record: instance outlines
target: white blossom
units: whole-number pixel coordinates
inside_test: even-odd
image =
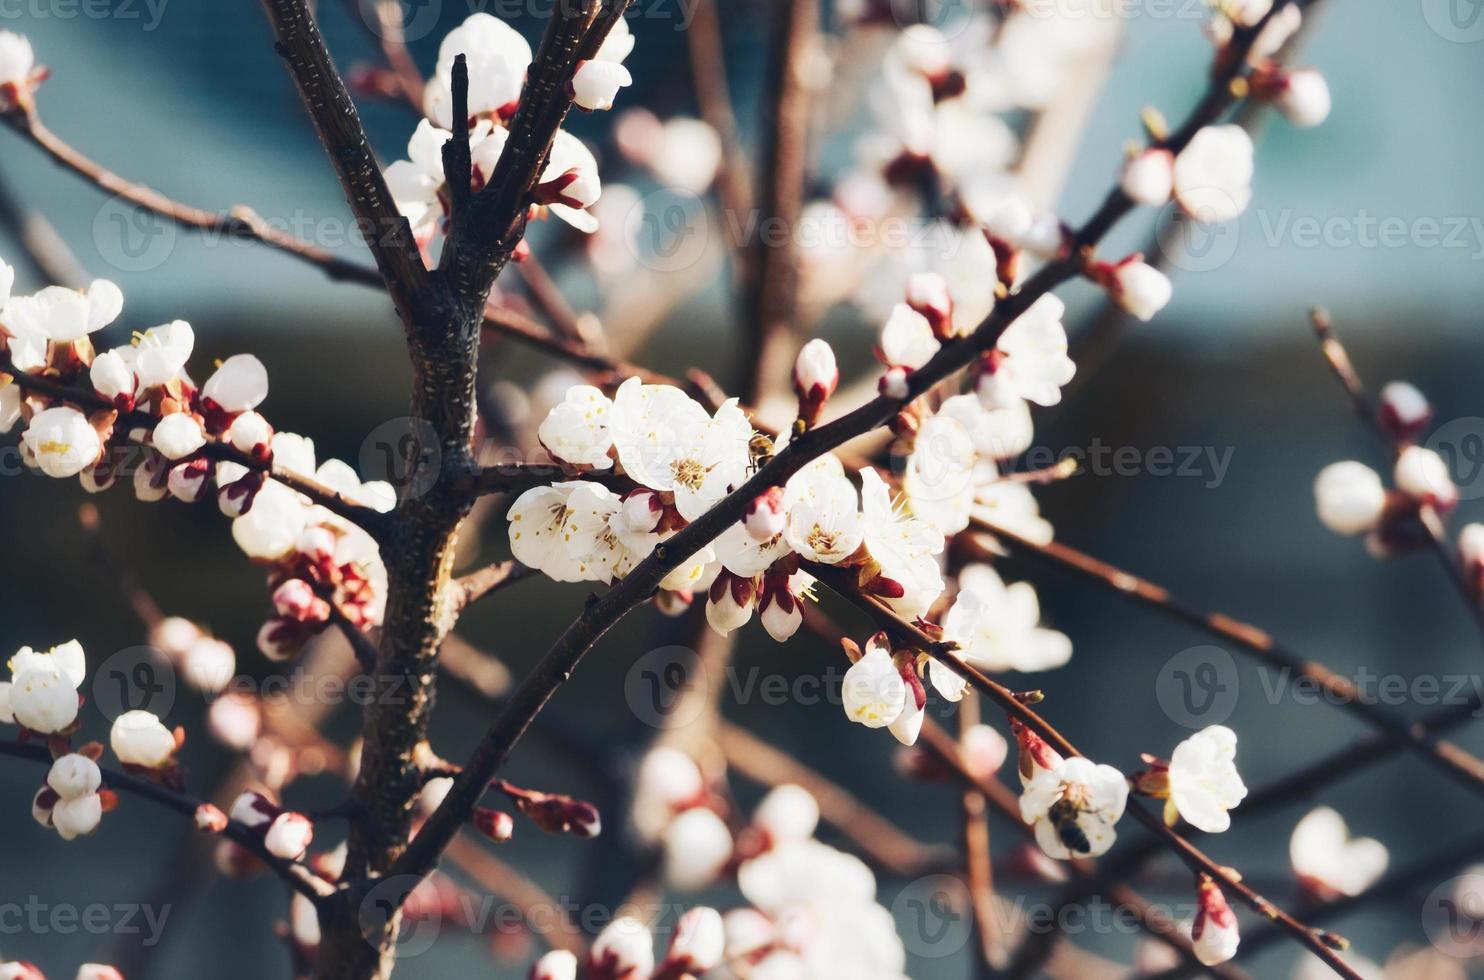
[[[1204,127],[1198,131],[1187,146],[1176,158],[1174,168],[1175,197],[1184,211],[1199,222],[1221,222],[1235,219],[1247,206],[1251,197],[1251,181],[1253,173],[1253,144],[1247,132],[1237,124]]]
[[[264,839],[264,847],[273,855],[285,860],[296,860],[303,856],[313,838],[313,825],[309,819],[302,814],[286,810],[273,819],[266,832]]]
[[[31,667],[15,672],[10,690],[10,711],[18,725],[43,734],[57,733],[69,727],[76,719],[78,711],[78,685],[61,669],[54,665]]]
[[[175,736],[153,713],[145,710],[136,709],[122,713],[113,723],[110,734],[110,744],[116,756],[124,763],[152,769],[160,768],[171,762],[176,750]]]
[[[150,328],[137,338],[133,345],[116,349],[134,370],[141,389],[168,384],[181,373],[192,352],[194,344],[194,333],[188,322],[177,320],[170,323]]]
[[[566,950],[553,950],[543,955],[534,966],[529,980],[576,980],[578,964],[575,954]]]
[[[438,126],[447,131],[453,125],[451,83],[452,71],[457,55],[465,55],[468,72],[468,110],[472,116],[481,116],[508,108],[519,99],[527,68],[533,58],[530,46],[516,30],[488,13],[475,12],[458,27],[448,33],[440,44],[436,68],[425,88],[423,112]]]
[[[967,527],[975,495],[975,472],[978,461],[974,442],[966,427],[955,418],[940,412],[924,420],[918,430],[902,476],[902,490],[911,513],[941,536],[955,534]],[[976,406],[978,400],[968,396]]]
[[[265,447],[271,444],[273,433],[272,427],[263,416],[254,411],[244,411],[234,419],[226,431],[226,435],[231,444],[240,451],[247,453],[253,453],[261,446]]]
[[[1040,297],[1003,332],[997,343],[995,355],[991,355],[992,369],[981,377],[978,388],[980,398],[988,409],[999,409],[1020,398],[1042,406],[1056,405],[1061,399],[1060,388],[1070,381],[1075,372],[1075,366],[1067,354],[1067,337],[1061,320],[1066,307],[1056,295],[1048,293]]]
[[[1403,449],[1397,458],[1393,476],[1396,487],[1404,493],[1421,500],[1445,506],[1451,505],[1457,498],[1457,490],[1454,484],[1447,464],[1438,453],[1425,447],[1413,445]]]
[[[923,315],[904,303],[899,303],[893,309],[881,330],[879,347],[882,360],[890,367],[902,367],[916,370],[928,363],[941,347],[940,341],[934,336],[930,323]]]
[[[613,465],[609,453],[613,445],[611,422],[613,403],[598,388],[586,385],[577,385],[568,390],[562,402],[552,408],[538,429],[538,437],[544,447],[556,458],[574,466],[590,466],[596,469],[608,469]]]
[[[1174,157],[1169,150],[1161,148],[1149,148],[1130,158],[1125,164],[1120,177],[1120,187],[1129,198],[1139,204],[1155,207],[1161,206],[1169,200],[1173,192],[1174,182]]]
[[[714,811],[704,807],[693,807],[679,814],[667,827],[662,838],[663,857],[662,862],[664,880],[668,886],[680,891],[699,891],[713,882],[732,857],[734,841],[726,824]]]
[[[195,452],[205,444],[206,438],[201,423],[188,412],[178,412],[167,416],[158,423],[152,433],[151,442],[155,449],[168,460],[179,460]]]
[[[645,487],[673,492],[677,511],[689,521],[699,517],[745,477],[749,463],[748,446],[752,436],[752,426],[733,398],[719,407],[713,417],[680,389],[664,385],[646,385],[632,377],[620,386],[614,399],[612,428],[619,461],[627,474]]]
[[[1320,125],[1328,117],[1331,107],[1331,95],[1326,81],[1322,73],[1312,68],[1301,68],[1288,73],[1283,79],[1275,103],[1288,121],[1302,128],[1308,128]]]
[[[863,540],[872,560],[880,566],[879,579],[889,587],[877,592],[896,612],[910,619],[924,616],[944,589],[937,556],[944,548],[943,532],[893,506],[890,488],[872,467],[861,470]]]
[[[988,460],[1010,459],[1020,455],[1030,447],[1034,437],[1033,422],[1028,404],[1021,398],[1008,399],[1008,404],[997,407],[988,407],[974,394],[953,395],[943,401],[936,415],[954,419],[962,425],[973,443],[976,453]]]
[[[93,833],[100,824],[102,813],[102,800],[98,794],[94,793],[58,801],[51,811],[50,817],[52,825],[64,840],[70,840]]]
[[[101,770],[91,758],[75,753],[70,753],[59,758],[54,762],[46,778],[47,785],[65,800],[98,792],[102,782]]]
[[[620,89],[633,83],[629,70],[617,62],[601,59],[580,61],[571,83],[575,102],[581,108],[589,111],[606,110],[612,107]]]
[[[96,431],[82,413],[70,407],[60,406],[46,409],[34,416],[22,437],[24,445],[34,457],[38,466],[46,475],[56,478],[74,477],[97,459],[102,450],[102,443]]]
[[[710,907],[697,907],[684,912],[677,921],[663,969],[668,966],[685,975],[700,975],[716,967],[724,958],[726,937],[722,916]]]
[[[1193,826],[1208,833],[1224,832],[1230,825],[1229,810],[1238,805],[1247,794],[1247,789],[1235,767],[1236,734],[1229,728],[1216,724],[1206,728],[1181,742],[1172,753],[1168,772],[1170,799],[1180,816]]]
[[[307,509],[299,496],[293,491],[279,483],[270,480],[263,485],[254,499],[250,510],[232,522],[232,535],[241,550],[250,557],[268,560],[278,560],[293,550],[307,524]]]
[[[1330,530],[1338,534],[1356,535],[1368,532],[1380,522],[1386,503],[1386,491],[1379,475],[1369,467],[1357,461],[1344,461],[1327,465],[1314,480],[1314,491],[1317,511],[1320,521]]]
[[[79,340],[111,323],[122,309],[122,295],[117,286],[108,280],[95,280],[86,292],[59,286],[48,286],[32,296],[11,297],[3,309],[3,326],[13,334],[37,337],[60,343],[68,343]]]
[[[791,547],[806,559],[835,565],[851,556],[861,544],[864,534],[864,522],[860,509],[858,494],[853,484],[842,474],[834,457],[823,457],[834,462],[808,466],[790,479],[786,487],[785,500],[788,516],[784,536]]]
[[[213,402],[224,411],[231,413],[245,412],[255,408],[268,396],[268,378],[266,368],[256,356],[249,354],[238,354],[227,358],[201,388],[201,396]]]
[[[943,620],[944,638],[959,644],[959,654],[972,665],[990,672],[1013,670],[1027,672],[1053,669],[1067,663],[1071,655],[1071,642],[1064,634],[1040,626],[1039,604],[1034,587],[1028,583],[1005,584],[994,570],[986,565],[970,565],[959,576],[960,591]]]
[[[0,86],[13,86],[20,90],[26,90],[35,66],[34,54],[29,40],[24,36],[8,31],[0,31]]]
[[[653,940],[649,928],[640,920],[631,916],[623,916],[616,919],[605,928],[594,941],[589,952],[589,972],[597,976],[621,978],[630,977],[649,977],[654,968]]]
[[[774,846],[784,843],[808,840],[815,834],[820,818],[819,804],[812,793],[802,787],[794,784],[782,784],[769,791],[754,811],[752,819],[753,824],[767,833]]]
[[[842,698],[847,718],[870,728],[888,727],[902,714],[908,694],[908,687],[893,659],[889,644],[879,634],[868,642],[862,657],[848,669],[843,679]]]
[[[111,400],[121,396],[133,397],[136,387],[136,379],[125,358],[117,351],[106,351],[96,356],[89,370],[89,378],[95,390],[103,397]]]
[[[1173,295],[1173,288],[1167,276],[1152,266],[1142,261],[1128,261],[1117,265],[1113,270],[1111,294],[1119,306],[1139,320],[1147,322],[1167,304]]]
[[[1025,822],[1033,825],[1037,842],[1049,857],[1059,859],[1100,856],[1111,847],[1116,837],[1115,824],[1123,816],[1129,789],[1125,777],[1117,769],[1079,757],[1072,757],[1063,760],[1052,769],[1040,771],[1029,781],[1020,799],[1021,816]]]
[[[1289,849],[1291,866],[1301,882],[1312,891],[1330,895],[1351,896],[1361,894],[1383,875],[1390,860],[1386,846],[1373,838],[1352,838],[1342,816],[1332,808],[1321,806],[1309,812],[1295,827],[1290,839]]]

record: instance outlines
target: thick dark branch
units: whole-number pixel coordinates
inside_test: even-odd
[[[279,875],[292,887],[316,903],[335,891],[335,887],[301,864],[280,859],[267,851],[260,836],[234,820],[220,833],[251,852]],[[104,768],[103,779],[106,787],[151,801],[193,819],[203,802],[143,778]],[[0,740],[0,754],[50,766],[53,760],[50,750],[42,743],[23,744]]]
[[[350,206],[394,302],[409,329],[422,320],[431,297],[429,287],[431,281],[409,225],[396,206],[344,82],[334,66],[306,0],[262,0],[274,33],[276,50],[284,58],[321,141],[343,187]]]
[[[493,494],[518,494],[526,490],[565,480],[580,480],[599,483],[615,491],[625,492],[637,486],[632,479],[609,470],[574,473],[555,463],[521,463],[517,464],[497,464],[482,468],[454,485],[455,493],[471,498]]]
[[[663,577],[741,518],[747,505],[769,487],[780,486],[812,460],[890,421],[905,404],[970,364],[980,352],[993,346],[1003,331],[1037,299],[1083,270],[1082,245],[1091,246],[1134,205],[1120,190],[1114,188],[1093,218],[1073,236],[1075,245],[1063,257],[1044,266],[1021,290],[1004,299],[972,335],[947,345],[924,366],[908,376],[906,398],[880,396],[835,421],[813,429],[793,440],[739,488],[656,550],[574,621],[517,689],[479,743],[444,802],[392,868],[409,886],[435,866],[439,853],[470,814],[487,785],[541,709],[568,678],[589,649],[620,620],[654,593]],[[1231,44],[1231,66],[1214,79],[1210,91],[1186,125],[1165,144],[1175,153],[1184,148],[1200,127],[1215,120],[1234,102],[1230,79],[1241,72],[1244,58],[1263,22],[1238,36]]]

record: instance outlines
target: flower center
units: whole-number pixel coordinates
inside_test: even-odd
[[[696,460],[688,458],[672,462],[672,471],[675,482],[693,491],[700,489],[707,473],[707,468]]]

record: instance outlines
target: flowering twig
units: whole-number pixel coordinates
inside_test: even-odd
[[[520,581],[533,574],[533,570],[513,560],[509,560],[486,566],[455,579],[449,586],[456,591],[452,605],[454,612],[459,612],[480,598]]]
[[[334,886],[299,863],[281,859],[268,852],[260,836],[236,821],[228,821],[220,834],[250,851],[281,877],[294,889],[317,903],[334,892]],[[102,772],[104,784],[110,788],[143,798],[193,819],[203,802],[144,778],[105,768]],[[51,752],[44,744],[36,743],[23,744],[0,739],[0,754],[51,766],[53,761]]]
[[[1332,696],[1332,700],[1380,730],[1393,734],[1421,757],[1473,792],[1484,793],[1484,761],[1454,743],[1438,741],[1417,729],[1413,722],[1367,700],[1351,681],[1321,663],[1302,657],[1261,629],[1218,612],[1201,611],[1185,605],[1160,586],[1057,542],[1041,544],[987,522],[975,521],[975,526],[1015,553],[1032,556],[1182,622],[1230,642],[1267,663],[1307,679]]]
[[[374,509],[354,502],[314,479],[284,468],[223,442],[209,442],[194,454],[218,461],[229,461],[263,474],[308,497],[315,503],[358,525],[374,537],[379,537],[384,531],[387,517]],[[20,389],[46,395],[91,411],[108,411],[114,409],[113,403],[91,390],[65,386],[41,375],[17,371],[7,352],[0,351],[0,373],[6,373]],[[162,418],[151,412],[136,409],[119,413],[117,425],[153,428]]]
[[[816,565],[809,570],[840,594],[868,613],[886,629],[947,667],[997,704],[1008,714],[1033,730],[1064,756],[1084,756],[1073,744],[1011,691],[980,672],[945,644],[924,632],[920,627],[901,618],[877,599],[863,594],[834,569]],[[1237,895],[1252,909],[1280,924],[1292,937],[1315,953],[1342,976],[1355,980],[1360,977],[1339,958],[1321,933],[1305,925],[1239,879],[1229,869],[1213,860],[1137,802],[1130,802],[1126,810],[1197,874],[1206,874]]]
[[[410,884],[432,869],[442,848],[469,816],[485,784],[497,772],[532,721],[597,640],[652,593],[667,574],[741,518],[747,506],[770,487],[782,485],[810,461],[890,421],[905,404],[968,365],[1041,296],[1082,272],[1085,261],[1083,250],[1092,247],[1135,203],[1116,186],[1091,219],[1073,234],[1065,255],[1047,264],[1018,291],[1003,299],[973,334],[943,346],[925,365],[907,376],[901,396],[883,394],[830,423],[808,430],[790,443],[734,491],[652,553],[569,626],[520,685],[483,736],[446,799],[392,868]],[[1255,27],[1237,31],[1230,46],[1230,60],[1186,123],[1161,144],[1175,154],[1182,150],[1202,127],[1219,117],[1236,100],[1230,82],[1241,73],[1246,54],[1271,15],[1271,10]],[[1323,949],[1318,940],[1295,922],[1296,933]]]

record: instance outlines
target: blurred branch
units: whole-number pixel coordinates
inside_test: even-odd
[[[24,206],[16,199],[8,182],[0,177],[0,225],[14,237],[39,280],[43,282],[59,284],[81,289],[87,285],[89,276],[52,225],[42,213]]]
[[[1164,588],[1057,542],[1040,544],[977,518],[972,525],[983,534],[968,541],[985,558],[997,553],[983,542],[986,535],[1016,554],[1031,557],[1075,575],[1106,590],[1231,643],[1265,663],[1311,681],[1329,696],[1323,700],[1343,708],[1377,729],[1392,733],[1423,759],[1472,792],[1484,795],[1484,761],[1454,743],[1438,741],[1408,720],[1371,701],[1351,681],[1317,661],[1305,659],[1257,627],[1218,612],[1203,611],[1184,605]]]
[[[717,186],[723,217],[723,229],[738,266],[739,277],[747,281],[746,266],[750,258],[743,243],[732,232],[743,227],[753,207],[750,169],[739,139],[727,77],[723,34],[720,22],[717,0],[695,0],[689,29],[685,32],[695,94],[702,118],[716,133],[722,145],[722,163]]]

